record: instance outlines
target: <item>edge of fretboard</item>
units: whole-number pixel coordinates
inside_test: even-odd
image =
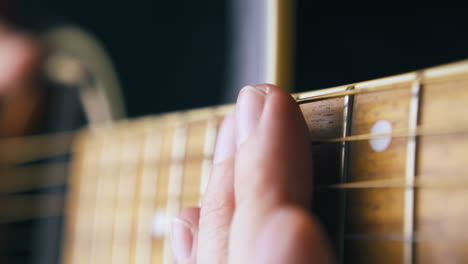
[[[328,98],[345,96],[347,94],[342,94],[347,88],[352,86],[355,93],[359,93],[366,89],[370,92],[373,92],[372,88],[413,82],[416,79],[420,77],[421,85],[428,81],[432,81],[443,80],[447,78],[461,73],[468,72],[468,59],[444,65],[392,76],[361,82],[338,86],[336,87],[292,94],[292,95],[298,103],[325,99]],[[215,117],[221,117],[234,110],[234,104],[227,104],[218,106],[201,108],[193,110],[188,110],[178,111],[148,116],[131,120],[125,120],[110,124],[99,125],[89,128],[89,132],[97,131],[102,132],[110,131],[115,132],[118,128],[123,127],[138,130],[140,126],[137,125],[141,123],[149,124],[160,127],[176,126],[182,123],[190,123],[204,120]]]
[[[329,98],[336,94],[338,96],[342,96],[338,93],[344,92],[348,87],[352,87],[356,90],[365,89],[369,89],[375,87],[379,87],[398,84],[410,83],[417,79],[423,84],[429,81],[435,81],[440,80],[442,81],[454,75],[457,75],[468,72],[468,59],[447,64],[401,74],[360,82],[312,91],[297,93],[292,95],[299,103],[317,100],[321,100],[323,98]]]

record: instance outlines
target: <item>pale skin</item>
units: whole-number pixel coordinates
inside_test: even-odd
[[[0,98],[4,98],[20,91],[31,79],[36,70],[36,67],[39,61],[40,55],[40,47],[33,37],[26,34],[15,31],[0,21]]]
[[[235,110],[225,118],[220,131],[214,158],[214,163],[207,189],[204,195],[201,208],[185,208],[173,222],[172,238],[173,252],[178,264],[209,263],[294,263],[332,263],[333,259],[328,243],[317,220],[308,210],[311,200],[312,160],[308,133],[303,116],[293,98],[278,87],[264,84],[244,87],[239,95]]]
[[[297,105],[290,95],[277,87],[267,84],[244,87],[239,95],[235,111],[226,116],[219,133],[210,179],[200,208],[189,208],[182,210],[178,217],[174,219],[171,238],[174,256],[178,264],[261,263],[273,264],[332,263],[333,259],[328,243],[316,218],[310,212],[312,177],[312,160],[307,128],[303,117]],[[0,98],[4,99],[15,94],[32,75],[38,60],[39,49],[36,43],[28,36],[16,33],[0,23]]]
[[[15,31],[0,21],[0,137],[13,137],[25,135],[32,128],[34,123],[32,121],[40,111],[41,97],[41,91],[37,87],[36,75],[41,57],[41,49],[39,43],[30,35]]]

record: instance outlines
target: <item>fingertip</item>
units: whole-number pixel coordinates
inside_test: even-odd
[[[285,104],[285,106],[287,106],[291,107],[295,109],[297,108],[297,104],[293,97],[292,97],[290,93],[283,88],[273,84],[269,84],[265,83],[266,84],[259,84],[254,86],[257,88],[262,89],[268,91],[268,96],[269,94],[270,98],[275,98],[275,100],[279,100],[280,102]]]
[[[187,263],[196,258],[196,250],[194,250],[198,234],[198,227],[200,211],[200,208],[189,208],[182,210],[178,217],[175,217],[172,221],[171,244],[174,257],[177,263]]]
[[[30,78],[40,59],[40,44],[33,38],[25,34],[8,32],[0,36],[0,94],[3,94],[11,92],[10,90],[19,86]]]
[[[265,100],[269,92],[269,88],[267,88],[260,86],[245,86],[240,92],[237,100],[236,107],[236,114],[237,146],[241,145],[247,140],[258,125],[259,121],[261,118],[263,112]]]
[[[171,235],[172,249],[174,257],[177,263],[183,263],[190,258],[192,250],[194,238],[192,227],[189,222],[185,221],[182,219],[175,217],[172,222],[172,231]]]
[[[260,119],[256,123],[256,127],[243,146],[239,147],[236,157],[236,202],[255,200],[258,196],[265,197],[257,203],[269,204],[280,199],[299,203],[306,206],[311,202],[312,156],[308,130],[300,109],[294,99],[285,91],[279,87],[269,84],[262,84],[255,86],[267,91],[265,101]]]
[[[189,223],[194,227],[198,227],[199,220],[200,214],[200,208],[198,207],[189,207],[191,208],[186,208],[182,210],[179,214],[177,218],[178,218]]]
[[[213,164],[217,164],[231,157],[235,154],[236,150],[236,123],[235,112],[230,112],[232,113],[227,114],[224,119],[220,128],[219,133],[217,140],[213,160]]]

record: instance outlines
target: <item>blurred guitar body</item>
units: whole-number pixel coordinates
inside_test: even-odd
[[[26,51],[37,57],[19,83],[13,83],[13,87],[1,87],[0,101],[0,159],[4,161],[9,158],[26,152],[33,155],[36,151],[56,152],[56,145],[71,146],[74,137],[72,133],[68,136],[53,139],[46,143],[28,147],[23,145],[25,136],[35,136],[51,133],[68,133],[94,123],[109,122],[123,116],[123,108],[120,102],[119,84],[107,55],[99,43],[89,34],[74,26],[65,24],[50,25],[44,29],[35,28],[35,32],[19,33],[29,23],[24,23],[24,19],[18,16],[14,6],[3,0],[0,12],[2,19],[0,33],[12,38],[18,38],[30,45]],[[70,158],[68,151],[60,151],[55,155],[17,162],[13,165],[0,166],[0,208],[8,211],[0,221],[0,263],[59,263],[60,252],[62,243],[63,211],[67,188],[65,184]],[[48,199],[51,195],[58,199]],[[108,106],[113,102],[113,108]]]
[[[17,104],[22,113],[13,108],[2,113],[12,112],[44,126],[36,131],[33,124],[8,115],[0,126],[8,128],[19,127],[0,140],[0,263],[173,263],[168,236],[171,219],[182,207],[198,205],[208,179],[218,128],[223,116],[234,107],[226,105],[118,121],[125,117],[117,79],[104,51],[92,37],[76,27],[58,27],[45,34],[44,40],[49,48],[44,64],[46,81],[40,97],[27,96]],[[468,111],[468,61],[449,64],[369,81],[294,94],[308,125],[314,151],[315,177],[313,213],[319,216],[329,236],[340,263],[468,263],[468,233],[462,231],[468,219],[468,176],[464,167],[467,162],[468,128],[465,115]],[[267,36],[257,51],[265,51],[257,67],[261,69],[260,80],[290,86],[293,81],[294,46],[291,30],[294,26],[292,1],[261,1],[265,9],[264,30]],[[239,61],[234,63],[233,79],[249,80]],[[34,105],[42,105],[42,118],[34,118],[32,114]],[[70,39],[79,39],[82,45],[71,45]],[[13,126],[11,120],[28,125]],[[250,45],[239,40],[238,46]],[[239,36],[246,32],[239,30]]]

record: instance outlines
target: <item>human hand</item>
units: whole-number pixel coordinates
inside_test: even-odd
[[[210,179],[200,208],[190,208],[183,210],[173,223],[172,240],[174,256],[179,264],[207,263],[323,263],[331,263],[333,259],[327,242],[316,219],[307,212],[311,198],[312,161],[308,132],[302,115],[293,99],[286,93],[277,87],[270,85],[259,85],[254,87],[248,86],[240,92],[235,111],[226,117],[220,130]]]
[[[41,49],[38,41],[33,37],[25,33],[21,33],[13,29],[0,21],[0,137],[20,136],[26,134],[33,126],[35,117],[40,113],[40,107],[42,95],[38,88],[33,76],[37,75],[41,54]]]
[[[15,31],[5,24],[0,22],[0,97],[6,96],[13,93],[24,86],[26,81],[30,80],[35,71],[40,58],[40,47],[37,41],[32,37],[26,34]]]

